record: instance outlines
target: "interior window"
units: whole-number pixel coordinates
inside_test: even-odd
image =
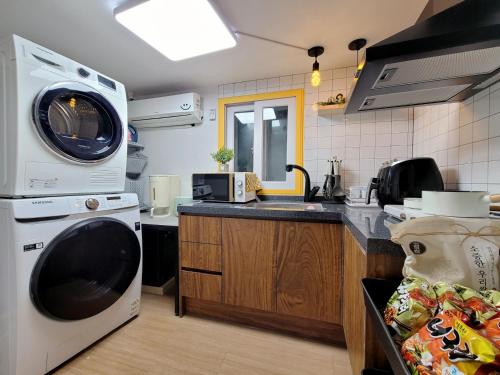
[[[226,146],[235,150],[235,155],[232,167],[236,172],[255,172],[262,182],[265,190],[293,190],[295,186],[295,174],[286,172],[285,167],[287,163],[296,164],[296,124],[295,97],[267,100],[258,101],[228,106],[226,113]]]

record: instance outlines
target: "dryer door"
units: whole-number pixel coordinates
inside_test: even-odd
[[[66,229],[50,242],[40,256],[35,266],[31,277],[30,288],[32,300],[39,311],[48,317],[59,320],[76,320],[88,318],[98,314],[113,305],[126,291],[136,276],[141,260],[141,247],[135,232],[119,220],[109,218],[91,218],[78,223]]]
[[[84,163],[89,163],[102,161],[113,155],[119,148],[123,139],[123,125],[117,112],[111,103],[100,93],[90,86],[76,82],[60,82],[47,87],[40,92],[34,100],[32,116],[38,132],[41,137],[52,150],[68,159]]]

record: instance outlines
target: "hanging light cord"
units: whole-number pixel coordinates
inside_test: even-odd
[[[308,51],[308,48],[306,48],[299,46],[279,41],[264,37],[244,32],[240,31],[234,31],[235,34],[240,35],[246,36],[252,38],[257,39],[284,46],[302,50],[307,51]]]

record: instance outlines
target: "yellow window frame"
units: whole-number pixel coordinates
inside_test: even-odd
[[[223,147],[225,143],[226,123],[226,110],[228,106],[233,105],[268,100],[294,97],[296,105],[296,127],[295,164],[303,166],[304,121],[304,89],[290,89],[292,90],[279,91],[267,93],[218,98],[218,148]],[[299,171],[295,170],[295,187],[292,189],[263,189],[258,193],[265,195],[303,195],[303,174]]]

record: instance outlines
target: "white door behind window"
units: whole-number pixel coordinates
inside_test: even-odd
[[[252,104],[234,106],[228,107],[226,113],[227,117],[226,142],[227,147],[235,149],[235,156],[232,166],[235,171],[254,171],[261,180],[264,188],[275,190],[295,188],[295,173],[286,173],[285,168],[286,164],[294,164],[296,159],[296,108],[295,97],[264,101],[258,101]]]

